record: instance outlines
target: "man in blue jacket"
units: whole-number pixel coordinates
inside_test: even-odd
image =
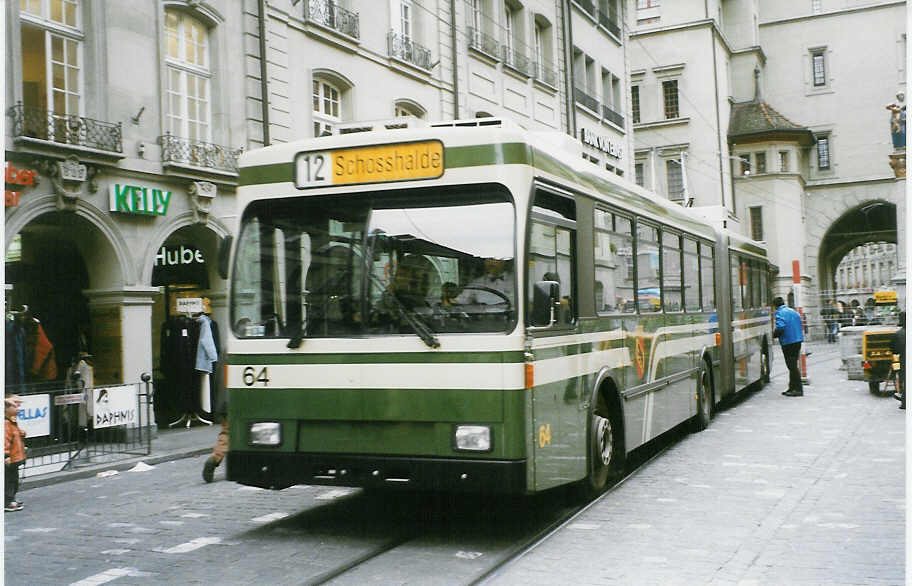
[[[799,313],[786,305],[782,297],[776,297],[773,302],[776,308],[775,315],[775,328],[772,336],[779,339],[786,365],[789,372],[789,388],[781,394],[791,397],[803,396],[803,391],[801,375],[798,365],[798,361],[803,340],[803,326],[801,317]]]

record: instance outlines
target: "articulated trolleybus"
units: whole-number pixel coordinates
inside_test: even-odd
[[[392,129],[385,126],[268,147],[241,155],[238,224],[231,256],[228,372],[230,437],[227,478],[243,484],[278,489],[298,484],[531,493],[574,482],[596,493],[621,474],[627,454],[681,423],[706,428],[719,402],[769,376],[771,331],[767,307],[768,265],[761,245],[713,229],[690,210],[660,198],[582,159],[579,145],[564,134],[527,132],[505,121],[490,118]]]

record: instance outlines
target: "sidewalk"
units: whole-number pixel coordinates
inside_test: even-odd
[[[140,462],[152,465],[167,461],[196,456],[210,452],[215,444],[221,425],[215,424],[159,430],[151,442],[151,453],[148,455],[120,457],[113,461],[91,465],[80,465],[72,469],[23,478],[20,485],[22,490],[83,478],[91,477],[108,470],[126,471]]]
[[[793,585],[904,584],[905,567],[905,415],[894,398],[871,395],[864,381],[847,381],[836,344],[815,343],[809,346],[808,379],[804,398],[782,397],[788,382],[780,349],[775,347],[772,383],[734,406],[718,413],[706,431],[685,437],[614,490],[588,507],[575,519],[485,582],[494,585],[563,584],[592,585]]]

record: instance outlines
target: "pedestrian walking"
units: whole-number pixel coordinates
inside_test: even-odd
[[[804,340],[803,335],[802,319],[799,313],[786,305],[781,296],[774,299],[775,315],[775,328],[772,336],[779,339],[786,365],[789,372],[789,388],[781,394],[791,397],[804,396],[800,370],[798,366],[798,360],[800,355],[801,345]]]
[[[5,512],[22,510],[23,504],[15,499],[19,486],[19,469],[24,463],[26,459],[26,453],[24,443],[26,432],[18,426],[17,415],[22,400],[17,396],[13,395],[5,398],[5,479],[4,490]]]
[[[899,312],[899,329],[893,335],[891,339],[890,348],[891,352],[895,355],[899,355],[900,359],[899,382],[899,387],[898,392],[894,395],[900,402],[900,409],[906,409],[905,401],[906,397],[905,380],[905,339],[906,335],[905,330],[905,311]]]
[[[835,343],[837,340],[837,335],[839,328],[839,320],[838,322],[839,313],[834,300],[832,300],[827,302],[821,312],[825,324],[827,341],[829,343]]]
[[[220,355],[218,362],[214,364],[211,388],[212,395],[213,415],[219,421],[221,426],[216,443],[210,455],[205,462],[202,472],[202,477],[207,484],[213,482],[215,470],[221,463],[227,453],[229,445],[229,428],[227,408],[227,392],[225,386],[224,356]]]

